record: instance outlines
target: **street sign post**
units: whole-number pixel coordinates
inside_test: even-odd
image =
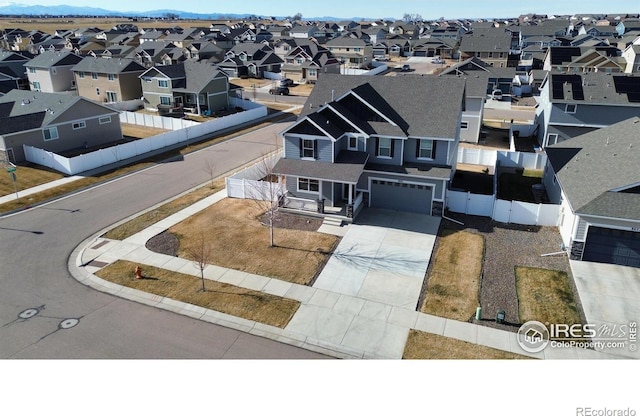
[[[16,199],[19,199],[19,197],[17,189],[17,185],[16,183],[17,179],[15,171],[16,171],[16,167],[12,166],[10,167],[8,167],[7,170],[10,176],[13,183],[14,189],[16,195]]]

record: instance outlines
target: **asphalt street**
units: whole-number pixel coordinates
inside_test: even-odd
[[[54,358],[146,358],[197,358],[210,359],[241,358],[250,359],[284,358],[307,359],[324,357],[315,353],[125,300],[90,289],[74,280],[68,271],[67,263],[72,252],[80,242],[116,222],[207,181],[206,160],[213,161],[217,174],[221,175],[276,149],[278,132],[284,129],[289,123],[275,123],[270,126],[189,155],[182,160],[170,161],[74,195],[0,219],[0,343],[0,358],[10,359],[25,358],[49,359]]]

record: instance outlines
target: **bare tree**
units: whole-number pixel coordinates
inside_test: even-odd
[[[216,165],[214,161],[210,159],[205,159],[205,164],[203,170],[209,175],[210,179],[210,186],[212,190],[214,187],[214,180],[216,176],[215,174],[216,172]]]
[[[195,239],[195,244],[186,250],[188,258],[194,262],[194,264],[200,271],[202,283],[202,292],[206,291],[205,285],[204,270],[211,260],[212,248],[204,232],[200,232]]]
[[[261,219],[261,223],[269,227],[270,237],[270,246],[275,247],[274,236],[274,227],[278,217],[282,192],[278,176],[273,173],[273,169],[275,165],[275,158],[265,155],[256,166],[260,179],[257,183],[251,190],[251,196],[258,206],[264,213]]]

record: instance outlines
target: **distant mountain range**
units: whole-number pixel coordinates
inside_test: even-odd
[[[240,19],[256,15],[248,14],[208,13],[195,13],[176,10],[162,10],[121,12],[91,7],[81,7],[64,5],[54,6],[30,5],[15,3],[10,3],[0,7],[0,15],[23,16],[96,16],[114,17],[116,16],[131,17],[137,17],[160,18],[170,15],[177,16],[182,19],[209,19],[213,20],[225,18]],[[327,17],[321,17],[313,18],[305,16],[304,18],[310,20],[337,21],[346,19],[345,18]],[[346,18],[357,21],[364,19],[360,17]],[[282,16],[272,16],[281,19],[285,18]]]

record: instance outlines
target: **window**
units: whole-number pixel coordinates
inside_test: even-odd
[[[108,80],[110,81],[114,81],[115,79],[115,75],[113,74],[108,74]]]
[[[161,96],[160,99],[160,104],[165,105],[170,105],[171,103],[171,97],[169,96]]]
[[[435,146],[433,140],[424,139],[418,141],[417,157],[420,159],[435,159]]]
[[[29,69],[30,74],[31,73],[36,73],[36,69],[31,67]]]
[[[84,79],[85,77],[85,72],[81,71],[79,73],[78,71],[78,76],[80,79]]]
[[[311,77],[316,77],[317,75],[317,70],[315,69],[309,69],[308,71],[308,75]]]
[[[577,105],[573,104],[566,104],[565,109],[565,113],[576,113]]]
[[[296,58],[296,62],[298,65],[302,65],[304,62],[305,61],[301,58]]]
[[[547,138],[548,144],[546,145],[552,145],[557,143],[558,139],[558,134],[555,134],[551,133],[553,134],[548,134]]]
[[[348,149],[351,150],[357,150],[358,144],[358,138],[356,137],[349,137],[348,145]]]
[[[58,132],[56,127],[53,127],[48,129],[44,129],[43,132],[44,140],[47,141],[58,139]]]
[[[168,88],[169,86],[169,84],[167,80],[163,80],[161,79],[157,81],[160,88]]]
[[[462,121],[461,124],[461,129],[463,130],[467,130],[468,128],[468,122],[466,121]]]
[[[298,178],[298,191],[310,192],[317,193],[319,192],[319,182],[318,180],[303,178]]]
[[[96,73],[92,73],[91,75],[92,79],[97,80],[98,78],[98,74]]]
[[[99,118],[99,124],[106,124],[111,123],[111,116],[107,116]]]
[[[354,48],[354,52],[361,52],[361,48]]]
[[[82,129],[86,127],[86,122],[84,121],[80,121],[78,122],[74,122],[72,125],[73,130],[75,130]]]
[[[41,87],[40,82],[34,81],[33,84],[33,90],[36,91],[41,91]]]
[[[391,158],[392,156],[392,139],[388,138],[379,138],[378,143],[377,156],[382,157],[386,157]]]
[[[100,89],[98,88],[96,88],[96,95],[99,96],[100,94]]]
[[[315,152],[316,144],[315,140],[302,139],[301,153],[301,157],[304,158],[310,158],[315,159]]]
[[[116,102],[118,101],[116,92],[108,91],[106,93],[107,101],[110,102]]]

